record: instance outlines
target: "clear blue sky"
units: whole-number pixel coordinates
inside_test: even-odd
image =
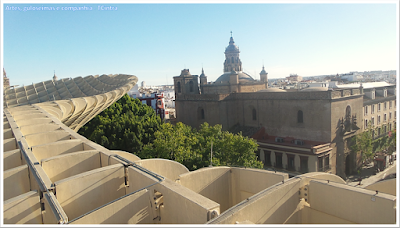
[[[392,70],[398,69],[398,7],[393,0],[390,4],[373,3],[331,4],[274,4],[270,3],[254,4],[112,4],[108,3],[90,4],[21,4],[3,3],[2,50],[2,65],[5,69],[12,85],[26,85],[52,79],[54,69],[58,78],[65,78],[101,74],[114,74],[118,73],[133,74],[148,85],[173,84],[173,76],[179,75],[182,69],[188,68],[192,74],[200,75],[202,66],[209,81],[214,81],[223,73],[224,51],[229,42],[231,30],[235,41],[239,48],[244,70],[258,80],[263,64],[270,78],[282,78],[294,73],[303,76],[308,76],[344,73],[351,71]],[[41,7],[60,7],[58,10],[23,10],[30,6]],[[78,7],[80,6],[92,7],[92,10],[63,10],[61,7]],[[99,6],[114,6],[117,10],[99,10]],[[11,5],[22,10],[10,10]]]

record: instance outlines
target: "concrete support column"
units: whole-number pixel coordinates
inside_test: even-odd
[[[274,151],[271,151],[271,164],[273,167],[275,163],[276,166],[275,161],[276,163],[275,152]]]
[[[309,156],[308,159],[308,168],[309,172],[315,172],[319,171],[317,169],[317,162],[318,160],[316,156]]]
[[[287,163],[288,165],[287,158],[287,154],[283,152],[282,155],[282,165],[284,169],[287,169]]]
[[[265,159],[264,150],[262,149],[260,149],[260,159],[265,165]]]
[[[300,156],[296,154],[294,160],[295,167],[296,171],[300,171]]]

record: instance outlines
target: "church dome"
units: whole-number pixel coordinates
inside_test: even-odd
[[[231,38],[230,36],[230,40],[229,45],[230,46],[226,47],[225,53],[230,52],[239,52],[239,48],[235,45],[235,43],[232,36]]]
[[[238,74],[239,82],[240,84],[249,82],[253,82],[255,81],[249,74],[242,72],[236,72]],[[226,72],[218,78],[214,83],[225,83],[230,81],[230,74],[231,76],[234,72]]]
[[[268,74],[265,70],[265,69],[263,65],[262,72],[261,70],[260,74]]]

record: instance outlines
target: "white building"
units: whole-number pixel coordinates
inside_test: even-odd
[[[351,73],[343,74],[341,75],[341,79],[344,79],[348,81],[359,81],[363,79],[363,76],[358,73],[353,72],[349,72]]]

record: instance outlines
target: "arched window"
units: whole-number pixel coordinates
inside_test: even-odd
[[[197,112],[198,121],[199,120],[204,120],[205,118],[205,113],[203,108],[202,107],[198,107]]]
[[[345,115],[346,121],[350,121],[351,117],[351,107],[348,105],[346,108],[346,117]]]
[[[255,120],[257,119],[257,115],[256,110],[254,107],[252,110],[252,119]]]
[[[297,114],[297,122],[299,123],[303,123],[303,114],[302,110],[299,110]]]
[[[345,130],[348,131],[352,131],[353,122],[352,120],[351,111],[351,107],[349,105],[346,107],[345,120]]]
[[[179,82],[177,82],[177,92],[180,93],[181,93],[181,83]]]
[[[194,88],[193,90],[193,81],[191,81],[190,80],[189,85],[190,92],[193,92]]]

